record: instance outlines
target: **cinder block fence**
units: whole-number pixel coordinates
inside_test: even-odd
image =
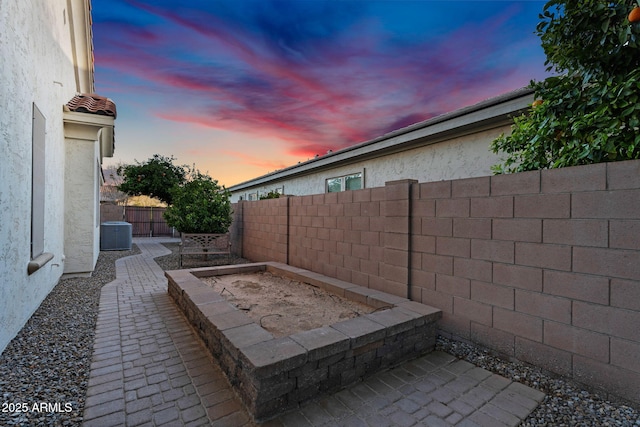
[[[444,311],[439,326],[441,334],[478,343],[504,355],[528,362],[631,401],[640,404],[640,160],[550,170],[427,183],[408,180],[389,182],[383,187],[344,192],[236,203],[232,233],[236,250],[252,261],[278,261],[431,305]]]

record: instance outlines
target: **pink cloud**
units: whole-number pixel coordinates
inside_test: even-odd
[[[515,88],[520,78],[504,65],[496,67],[486,61],[494,52],[505,48],[498,30],[516,11],[508,9],[500,16],[471,23],[438,38],[399,44],[388,40],[384,34],[374,32],[376,22],[356,19],[329,43],[310,39],[307,44],[282,41],[261,38],[261,34],[204,11],[199,15],[176,13],[171,9],[130,2],[149,13],[175,25],[158,34],[120,26],[126,37],[115,40],[119,52],[99,56],[101,65],[134,75],[149,86],[137,88],[148,93],[161,93],[168,101],[160,105],[149,105],[155,115],[164,119],[279,139],[285,142],[291,155],[307,157],[346,147],[381,135],[395,129],[462,107]],[[200,35],[185,46],[183,53],[170,58],[160,53],[174,42],[181,30]],[[128,39],[128,34],[147,40],[143,49]]]
[[[274,161],[253,156],[247,154],[243,152],[239,152],[227,150],[223,150],[221,154],[237,158],[244,164],[258,167],[263,169],[272,171],[282,169],[286,167],[287,165],[280,161]]]

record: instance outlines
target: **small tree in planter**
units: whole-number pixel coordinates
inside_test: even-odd
[[[168,224],[182,233],[208,233],[219,234],[226,233],[232,222],[232,211],[229,192],[215,180],[209,176],[196,171],[183,185],[174,187],[171,191],[172,203],[165,211],[164,216]]]

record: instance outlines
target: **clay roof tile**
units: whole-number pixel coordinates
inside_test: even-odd
[[[117,115],[116,106],[114,102],[111,99],[94,94],[77,94],[66,104],[70,111],[95,114],[111,116],[115,119]]]

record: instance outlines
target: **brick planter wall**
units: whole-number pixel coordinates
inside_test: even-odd
[[[223,371],[256,421],[264,421],[321,394],[341,389],[370,375],[432,351],[436,340],[436,320],[440,318],[441,310],[401,298],[301,269],[273,262],[171,271],[164,273],[168,279],[168,292],[200,336],[208,350],[218,361]],[[365,304],[377,309],[371,313],[279,338],[275,337],[198,278],[251,272],[266,271],[323,289],[332,294]]]
[[[629,161],[507,175],[422,183],[409,180],[389,182],[386,187],[256,202],[242,202],[244,257],[258,261],[288,259],[288,264],[410,299],[442,309],[441,334],[469,340],[640,404],[640,201],[640,160]]]

